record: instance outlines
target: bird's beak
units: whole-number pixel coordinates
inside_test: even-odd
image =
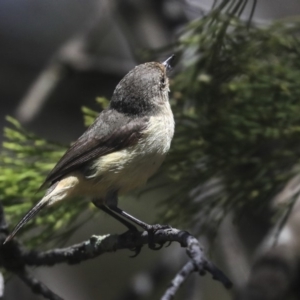
[[[165,67],[167,71],[171,70],[172,66],[172,64],[174,61],[175,56],[173,53],[169,58],[162,63]]]

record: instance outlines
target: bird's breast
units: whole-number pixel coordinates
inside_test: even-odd
[[[101,188],[110,189],[118,189],[121,194],[145,184],[149,178],[155,173],[162,163],[169,149],[174,132],[174,120],[170,107],[168,102],[162,113],[150,117],[149,122],[140,139],[137,144],[127,148],[101,157],[94,162],[93,169],[97,171],[92,176],[93,181]]]

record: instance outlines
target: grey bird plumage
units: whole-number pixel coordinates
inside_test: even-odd
[[[118,84],[113,94],[109,107],[100,113],[96,120],[86,131],[67,151],[48,175],[42,187],[49,187],[45,195],[36,206],[32,208],[18,224],[13,231],[7,238],[5,242],[11,240],[18,230],[31,219],[44,207],[60,201],[70,199],[76,196],[83,196],[96,199],[98,203],[106,205],[115,204],[117,196],[128,192],[145,184],[150,177],[155,173],[162,163],[169,149],[174,132],[174,121],[168,98],[169,86],[167,74],[171,58],[164,63],[152,62],[139,65],[129,72]]]

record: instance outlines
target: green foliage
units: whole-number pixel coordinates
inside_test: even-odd
[[[190,222],[192,218],[201,227],[202,223],[218,224],[225,214],[232,209],[240,216],[244,211],[257,213],[266,206],[297,169],[293,168],[299,163],[300,147],[300,66],[299,37],[294,34],[300,30],[299,24],[290,24],[276,23],[267,28],[250,27],[235,17],[233,13],[223,13],[218,7],[205,17],[190,24],[180,38],[178,44],[178,50],[182,56],[182,70],[175,78],[172,86],[174,109],[176,116],[176,132],[170,155],[166,167],[170,175],[177,184],[178,190],[165,201],[167,211],[165,215],[168,222]]]
[[[45,178],[48,172],[53,168],[55,163],[59,160],[67,149],[67,145],[62,145],[42,139],[24,129],[17,120],[7,117],[10,126],[4,129],[4,136],[6,141],[3,144],[3,149],[0,155],[0,165],[1,169],[0,178],[0,200],[4,206],[7,220],[10,225],[16,225],[25,214],[28,211],[41,199],[45,191],[38,190]],[[86,202],[73,200],[72,206],[65,202],[43,211],[39,214],[27,225],[22,230],[23,234],[29,232],[29,234],[25,234],[31,244],[33,245],[48,241],[50,236],[57,235],[58,230],[64,226],[71,224],[74,220],[87,206]],[[83,106],[82,109],[86,126],[90,125],[96,117],[98,113]],[[108,105],[108,101],[104,98],[97,98],[96,101],[102,109]],[[72,230],[72,228],[60,236],[62,238]],[[34,233],[31,229],[35,229]]]
[[[44,191],[38,191],[38,188],[42,183],[46,175],[54,165],[60,158],[66,149],[66,147],[40,138],[35,135],[24,130],[16,120],[8,116],[6,120],[10,123],[10,127],[5,128],[4,133],[6,140],[3,144],[3,149],[0,158],[1,173],[0,176],[0,200],[4,206],[7,220],[10,225],[16,225],[29,209],[32,208],[43,195]],[[29,231],[33,228],[38,228],[36,236],[29,235],[31,244],[40,243],[48,238],[64,224],[69,222],[77,216],[81,208],[82,204],[78,201],[71,209],[69,205],[63,204],[58,206],[49,213],[42,212],[23,229],[23,233]]]

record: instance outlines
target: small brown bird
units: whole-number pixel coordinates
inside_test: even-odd
[[[120,221],[130,229],[136,228],[120,216],[122,216],[150,231],[151,226],[131,216],[117,207],[119,196],[145,184],[149,178],[155,173],[162,163],[169,149],[174,132],[174,121],[169,102],[169,86],[167,74],[174,56],[174,54],[163,63],[153,62],[138,65],[123,78],[117,86],[113,94],[109,107],[101,112],[94,122],[86,131],[67,151],[49,174],[41,187],[50,186],[43,197],[22,219],[3,243],[10,241],[21,228],[43,208],[60,201],[66,200],[75,196],[83,196],[91,198],[95,205]]]

